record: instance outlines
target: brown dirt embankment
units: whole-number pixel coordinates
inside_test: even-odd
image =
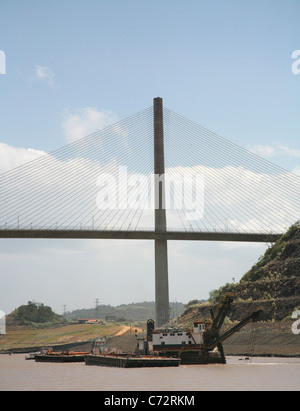
[[[282,322],[262,322],[249,324],[241,330],[230,337],[223,343],[224,349],[226,355],[234,355],[285,356],[291,357],[300,356],[300,334],[296,335],[292,332],[292,321],[286,321]],[[224,330],[229,327],[228,325]]]

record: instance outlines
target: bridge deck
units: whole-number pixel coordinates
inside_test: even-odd
[[[53,230],[47,230],[43,229],[39,230],[0,230],[0,238],[8,238],[55,239],[122,239],[145,240],[155,240],[159,239],[170,240],[207,241],[225,241],[248,242],[275,242],[283,235],[279,233],[275,234],[265,233],[236,233],[214,232],[191,232],[177,231],[157,232],[149,230],[150,231],[113,231],[105,230],[101,231],[97,230],[61,230],[57,229]]]

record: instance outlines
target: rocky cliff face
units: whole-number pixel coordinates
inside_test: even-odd
[[[235,284],[227,284],[214,292],[214,300],[210,305],[206,304],[188,308],[181,318],[182,322],[187,322],[191,317],[197,316],[210,319],[209,308],[219,302],[222,296],[227,292],[233,292],[235,297],[230,316],[231,321],[239,320],[259,306],[263,308],[264,312],[261,318],[263,320],[274,320],[279,321],[289,318],[295,309],[300,309],[300,225],[294,225],[272,246],[265,253],[259,260],[243,277],[239,283]]]

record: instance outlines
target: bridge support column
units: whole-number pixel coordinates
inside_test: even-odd
[[[164,153],[163,113],[163,106],[161,98],[154,98],[154,162],[155,184],[155,232],[166,232],[166,221],[165,198],[165,176]],[[159,327],[165,324],[169,321],[169,296],[168,273],[168,263],[167,240],[155,240],[155,296],[156,318],[156,326]]]

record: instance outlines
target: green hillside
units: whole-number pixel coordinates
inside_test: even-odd
[[[255,309],[260,305],[264,310],[262,320],[271,320],[280,321],[289,318],[293,312],[300,307],[300,228],[299,224],[295,224],[274,244],[270,247],[254,266],[243,276],[239,283],[228,283],[222,287],[211,292],[210,304],[205,304],[194,306],[190,306],[183,315],[183,318],[187,318],[191,314],[197,314],[209,318],[209,308],[219,302],[226,292],[231,292],[235,296],[231,314],[230,315],[232,320],[239,320],[247,313]]]
[[[30,301],[26,305],[22,305],[14,310],[11,314],[7,315],[6,321],[8,326],[11,325],[29,326],[40,327],[44,327],[48,325],[60,324],[64,323],[62,316],[55,314],[50,306],[46,306],[42,303],[38,303]]]

